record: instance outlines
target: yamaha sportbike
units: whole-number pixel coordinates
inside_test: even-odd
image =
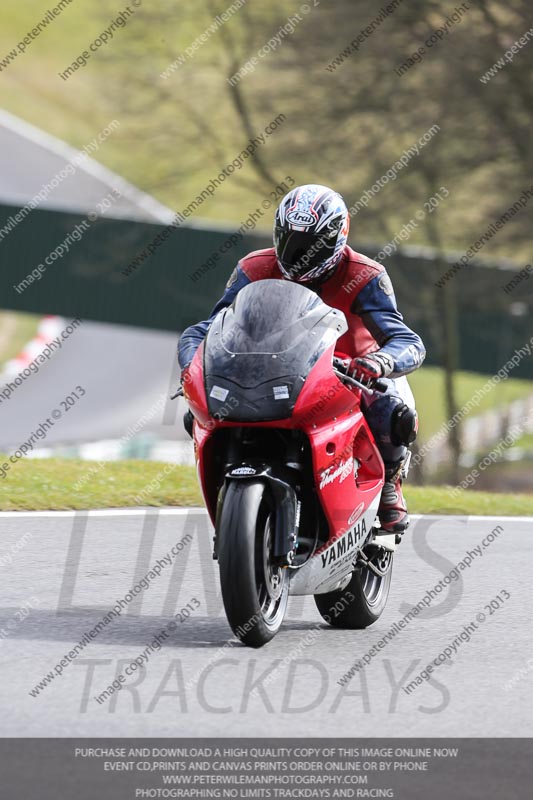
[[[313,595],[319,612],[328,623],[338,628],[359,629],[374,623],[383,612],[389,592],[394,551],[399,537],[379,530],[376,515],[384,480],[384,465],[360,407],[361,392],[386,391],[386,384],[363,385],[346,374],[348,359],[335,352],[336,341],[348,330],[344,313],[325,304],[314,292],[299,284],[278,280],[254,281],[240,291],[232,305],[218,313],[190,365],[183,391],[194,419],[193,435],[198,474],[207,509],[214,526],[214,558],[218,560],[223,601],[229,625],[243,644],[261,647],[277,633],[285,615],[289,595]]]

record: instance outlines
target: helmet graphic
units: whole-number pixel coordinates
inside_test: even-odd
[[[343,199],[339,194],[328,187],[316,184],[307,184],[295,188],[283,198],[276,212],[274,231],[274,244],[280,269],[285,277],[296,282],[307,283],[315,281],[332,271],[339,262],[347,242],[349,226],[349,214]]]

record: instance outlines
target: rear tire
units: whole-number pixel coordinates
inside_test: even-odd
[[[225,495],[218,522],[216,534],[222,596],[227,619],[234,633],[245,645],[256,648],[261,647],[273,638],[282,624],[288,602],[289,584],[289,570],[271,567],[275,519],[275,509],[266,485],[259,481],[238,481],[230,483]]]
[[[362,629],[368,627],[379,619],[385,607],[388,597],[391,582],[393,557],[391,552],[388,557],[388,569],[384,577],[377,576],[367,565],[359,564],[355,567],[349,583],[343,590],[322,594],[314,595],[316,605],[323,618],[333,627],[345,629]]]

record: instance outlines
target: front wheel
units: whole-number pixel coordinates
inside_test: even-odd
[[[259,481],[238,481],[230,484],[225,495],[217,526],[217,547],[223,603],[229,624],[236,636],[245,644],[252,647],[261,647],[274,637],[282,623],[287,606],[289,590],[289,570],[272,566],[274,541],[275,509],[266,485]]]
[[[377,621],[384,609],[387,601],[391,583],[393,556],[391,552],[386,552],[364,563],[358,562],[355,567],[348,585],[342,590],[314,596],[316,605],[323,618],[334,627],[346,629],[360,629],[365,628]]]

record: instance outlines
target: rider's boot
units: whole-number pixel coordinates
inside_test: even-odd
[[[409,518],[405,499],[402,490],[402,482],[404,466],[407,460],[404,458],[393,463],[385,463],[385,480],[379,505],[378,512],[381,528],[389,533],[401,533],[405,531],[409,524]]]

